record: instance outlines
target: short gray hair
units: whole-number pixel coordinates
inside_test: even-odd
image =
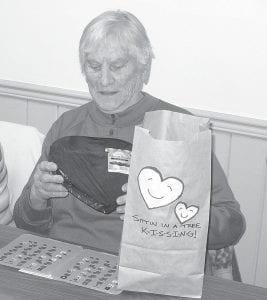
[[[98,42],[103,40],[110,36],[111,36],[118,40],[123,47],[128,50],[130,54],[136,58],[138,62],[146,67],[147,77],[146,82],[147,84],[149,78],[152,60],[154,57],[153,50],[145,29],[141,22],[132,14],[125,11],[117,10],[115,11],[106,11],[95,18],[86,26],[80,39],[79,52],[79,56],[82,73],[85,73],[86,50],[94,47]]]

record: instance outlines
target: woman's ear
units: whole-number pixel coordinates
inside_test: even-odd
[[[143,82],[143,83],[147,85],[149,81],[151,68],[151,60],[147,62],[147,63],[144,67],[142,76]]]

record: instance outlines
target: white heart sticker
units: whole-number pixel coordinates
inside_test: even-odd
[[[138,176],[138,180],[140,191],[145,202],[148,208],[156,208],[168,205],[169,204],[176,200],[182,195],[184,186],[182,181],[177,178],[173,177],[169,177],[163,180],[161,173],[155,168],[149,167],[144,167],[140,172]]]
[[[177,217],[181,224],[182,224],[187,221],[193,218],[198,212],[199,211],[199,207],[192,205],[187,207],[186,203],[180,202],[179,202],[176,207],[175,209],[175,213]]]

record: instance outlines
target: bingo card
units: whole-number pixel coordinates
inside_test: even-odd
[[[22,272],[29,273],[35,275],[66,282],[87,288],[93,289],[112,294],[118,294],[121,292],[117,287],[117,273],[118,257],[114,255],[88,249],[84,249],[80,246],[75,245],[51,239],[28,234],[23,234],[0,250],[0,264],[15,268]]]

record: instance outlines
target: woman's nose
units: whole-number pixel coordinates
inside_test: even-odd
[[[101,74],[101,83],[103,87],[111,85],[114,81],[114,79],[108,66],[107,65],[103,65],[102,67]]]

